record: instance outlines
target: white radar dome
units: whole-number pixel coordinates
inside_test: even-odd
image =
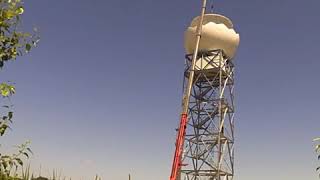
[[[236,52],[240,39],[239,34],[234,31],[231,20],[224,16],[217,14],[205,14],[204,16],[202,28],[201,38],[199,47],[199,51],[206,51],[222,49],[226,55],[229,59],[233,58]],[[196,32],[200,19],[199,15],[198,17],[194,18],[190,25],[185,32],[185,49],[188,55],[194,53],[195,46],[196,42]]]

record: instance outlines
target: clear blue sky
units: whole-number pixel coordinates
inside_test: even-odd
[[[107,180],[125,180],[129,171],[135,180],[168,180],[174,148],[175,132],[180,110],[183,67],[184,63],[183,32],[193,17],[199,14],[201,0],[133,0],[80,0],[74,1],[26,0],[24,23],[26,28],[32,25],[39,27],[41,34],[41,43],[30,54],[8,64],[1,73],[1,80],[11,80],[16,83],[17,93],[12,100],[15,105],[15,117],[13,129],[5,138],[6,145],[14,145],[30,138],[34,155],[31,162],[37,174],[41,163],[43,176],[54,168],[62,169],[62,174],[76,178],[93,176],[97,173]],[[236,180],[285,180],[318,179],[315,172],[316,160],[312,145],[312,138],[320,134],[319,107],[320,94],[320,60],[318,56],[320,49],[319,0],[240,0],[215,0],[215,12],[223,14],[231,18],[241,36],[240,46],[236,57],[237,73],[236,93],[237,99],[236,146]]]

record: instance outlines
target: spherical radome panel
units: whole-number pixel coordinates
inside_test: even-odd
[[[203,21],[201,38],[199,47],[199,51],[203,51],[216,50],[220,49],[223,50],[227,57],[231,59],[233,58],[236,52],[240,39],[239,34],[234,31],[231,20],[224,16],[216,14],[205,14]],[[199,16],[194,18],[190,25],[185,32],[185,49],[188,55],[194,53],[195,46],[196,42],[196,31],[200,18]]]

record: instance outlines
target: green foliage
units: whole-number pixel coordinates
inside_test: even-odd
[[[15,87],[12,85],[5,83],[1,83],[0,86],[0,95],[4,97],[7,97],[14,94],[15,92]]]
[[[6,115],[0,116],[0,136],[3,136],[8,128],[10,128],[9,124],[12,123],[13,112],[12,111],[8,111]]]
[[[5,179],[3,180],[10,179],[19,179],[18,176],[17,171],[19,166],[23,167],[23,163],[22,159],[21,159],[23,155],[29,157],[29,154],[27,153],[31,153],[31,151],[28,147],[28,144],[31,142],[27,142],[19,146],[17,146],[18,148],[18,153],[15,153],[11,155],[5,155],[0,157],[0,180]],[[26,174],[23,174],[24,171],[22,167],[22,177],[26,177]]]
[[[5,115],[0,115],[0,136],[3,136],[8,128],[10,128],[9,124],[12,123],[13,113],[10,109],[11,106],[5,105],[3,105],[2,108],[3,108],[7,111],[5,111]],[[7,83],[1,83],[0,86],[0,96],[7,98],[15,93],[15,89],[13,85],[5,84]]]
[[[12,177],[12,172],[14,176],[19,166],[23,167],[23,162],[22,157],[24,157],[29,158],[29,154],[32,153],[31,149],[27,146],[31,143],[29,141],[25,143],[18,146],[16,146],[17,150],[17,152],[10,155],[5,155],[1,153],[0,154],[0,180],[6,177]],[[4,109],[3,114],[5,115],[0,115],[0,137],[4,136],[8,128],[9,129],[10,129],[10,125],[12,122],[14,112],[11,109],[12,105],[3,105],[2,108]],[[15,89],[13,85],[8,84],[4,83],[0,83],[0,95],[4,98],[8,98],[14,94],[15,93]]]
[[[38,43],[39,39],[36,32],[31,33],[23,32],[20,28],[21,21],[21,17],[24,12],[24,9],[22,0],[0,0],[0,69],[5,65],[5,63],[11,60],[15,60],[19,56],[21,56],[30,51]],[[7,179],[16,179],[16,172],[19,167],[23,167],[23,157],[28,158],[31,153],[32,153],[29,147],[28,148],[30,142],[27,142],[18,146],[17,147],[17,152],[10,155],[7,155],[0,153],[0,180]],[[4,136],[8,129],[10,129],[10,125],[12,122],[13,115],[12,106],[6,105],[2,105],[5,111],[1,111],[0,118],[0,137]],[[0,83],[0,96],[2,96],[2,99],[11,97],[15,92],[15,88],[12,84],[4,83]]]
[[[0,154],[0,175],[3,176],[8,176],[8,177],[17,170],[19,166],[22,167],[24,163],[23,162],[22,157],[28,158],[32,152],[30,148],[29,147],[30,141],[28,141],[20,145],[16,146],[17,150],[17,152],[10,155],[5,155],[1,153]],[[0,116],[0,137],[5,135],[7,129],[10,128],[10,124],[12,123],[13,113],[10,109],[9,110],[10,106],[4,106],[4,108],[8,109],[4,116]]]
[[[29,52],[33,46],[34,48],[39,41],[39,37],[36,31],[32,34],[26,32],[22,32],[19,27],[20,23],[21,16],[24,12],[23,4],[21,0],[0,0],[0,67],[3,67],[5,62],[16,59],[17,57]]]
[[[22,0],[0,0],[0,69],[9,61],[15,60],[18,57],[30,52],[39,42],[39,38],[37,29],[34,29],[32,33],[22,31],[20,27],[21,21],[21,17],[25,11],[24,9]],[[28,158],[32,152],[29,146],[30,142],[29,141],[18,146],[16,153],[8,155],[0,153],[0,180],[49,180],[43,177],[34,178],[33,174],[30,172],[30,168],[29,164],[25,169],[23,158]],[[8,129],[10,129],[10,124],[12,123],[13,113],[11,105],[2,105],[3,110],[0,114],[0,137],[4,136]],[[9,98],[16,92],[15,88],[12,84],[4,83],[0,83],[0,95],[2,99]],[[49,179],[56,180],[65,179],[58,175],[56,171],[53,171],[53,176]],[[21,167],[21,176],[18,176],[17,169]],[[102,180],[97,175],[94,180]]]

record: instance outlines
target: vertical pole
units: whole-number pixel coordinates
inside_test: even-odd
[[[223,119],[222,112],[222,100],[223,96],[222,85],[222,54],[219,50],[219,108],[218,106],[219,112],[219,124],[218,141],[218,167],[217,174],[218,180],[221,180],[220,173],[222,152],[221,136],[222,128],[223,128],[222,123]]]
[[[131,175],[129,174],[128,176],[129,180],[131,180]]]

